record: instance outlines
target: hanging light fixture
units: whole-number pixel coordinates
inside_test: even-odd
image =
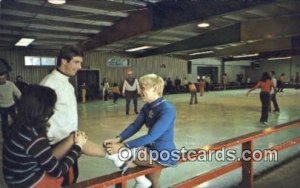
[[[35,39],[31,38],[22,38],[14,45],[17,46],[25,46],[25,47],[31,44]]]
[[[48,3],[57,5],[61,5],[66,3],[66,0],[48,0]]]
[[[205,22],[201,22],[203,23],[199,23],[197,26],[201,28],[206,28],[210,26],[210,24]]]

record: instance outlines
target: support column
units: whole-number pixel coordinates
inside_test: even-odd
[[[225,72],[225,59],[223,58],[221,58],[221,64],[220,68],[221,66],[220,75],[220,82],[222,82],[222,79]]]
[[[253,155],[252,157],[253,149],[253,143],[252,141],[248,141],[248,142],[242,144],[242,152],[245,153],[245,151],[246,151],[248,155],[244,156],[245,158],[246,156],[247,160],[243,160],[242,158],[242,187],[245,188],[253,188],[254,171],[253,166]]]

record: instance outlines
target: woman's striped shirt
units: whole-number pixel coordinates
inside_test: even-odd
[[[62,176],[67,173],[69,169],[74,163],[79,156],[81,151],[80,147],[76,145],[73,145],[65,157],[60,160],[58,160],[53,156],[51,147],[50,147],[48,138],[44,136],[39,135],[35,129],[31,129],[24,127],[22,127],[19,132],[13,133],[9,137],[5,139],[3,146],[3,170],[4,178],[6,182],[9,187],[31,187],[40,180],[41,180],[45,173],[57,178]]]

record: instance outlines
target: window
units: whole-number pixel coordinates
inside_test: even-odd
[[[44,66],[55,66],[56,64],[56,58],[54,57],[41,57],[41,65]]]
[[[110,67],[126,67],[130,66],[128,60],[129,59],[119,58],[109,58],[106,63],[107,66]]]
[[[55,66],[56,64],[56,58],[54,57],[49,57],[33,56],[26,56],[24,57],[25,61],[25,66]]]
[[[25,65],[28,66],[39,66],[40,64],[40,57],[32,56],[25,56]]]

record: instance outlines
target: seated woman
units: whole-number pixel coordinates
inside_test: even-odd
[[[171,158],[171,153],[175,151],[174,136],[174,126],[176,113],[174,107],[162,97],[164,85],[164,80],[155,74],[149,74],[141,77],[139,81],[141,88],[141,96],[146,103],[141,110],[135,121],[128,126],[117,138],[105,140],[104,144],[108,153],[112,154],[116,154],[121,151],[120,149],[124,147],[131,149],[142,147],[136,152],[131,152],[132,156],[132,159],[128,159],[134,163],[128,164],[131,168],[138,165],[143,166],[161,167],[168,166],[172,166],[176,165],[179,158]],[[160,187],[159,180],[161,171],[151,174],[147,175],[147,180],[145,177],[141,176],[137,178],[137,182],[135,187],[151,187],[151,183],[154,188]],[[130,141],[125,141],[139,131],[145,123],[148,130],[147,134]],[[140,159],[135,156],[142,156],[137,152],[143,152],[147,158]],[[115,162],[116,166],[120,167],[123,164]],[[169,157],[164,157],[163,153],[167,155],[170,154]],[[150,179],[150,184],[146,181]]]
[[[48,125],[47,122],[52,115],[56,101],[56,95],[54,90],[43,86],[35,85],[30,85],[23,94],[17,106],[18,113],[15,121],[12,126],[9,127],[7,134],[7,139],[4,140],[3,149],[3,171],[5,181],[9,187],[60,187],[63,180],[62,176],[68,172],[71,165],[73,165],[75,160],[80,156],[82,147],[86,144],[87,138],[84,133],[79,131],[69,136],[69,139],[74,139],[74,144],[66,154],[59,159],[53,155],[55,148],[52,149],[49,144],[49,141],[46,135]]]

